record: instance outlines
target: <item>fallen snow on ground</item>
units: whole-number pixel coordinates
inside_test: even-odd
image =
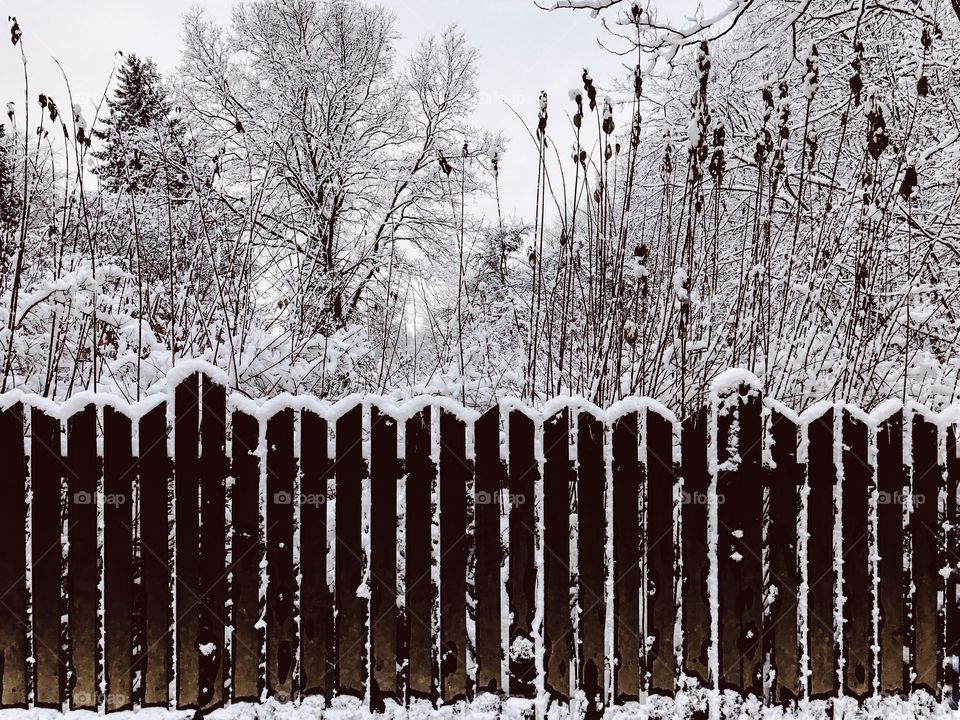
[[[261,704],[239,703],[210,713],[204,717],[210,720],[314,720],[321,717],[331,720],[364,720],[368,718],[381,718],[393,720],[481,720],[534,718],[536,704],[542,713],[542,705],[531,700],[501,699],[485,694],[468,703],[462,702],[436,709],[424,702],[416,703],[406,710],[388,702],[385,713],[369,713],[358,698],[343,698],[336,700],[332,707],[324,708],[322,698],[309,698],[298,704],[269,701]],[[605,717],[609,720],[644,720],[655,718],[686,720],[697,710],[706,710],[709,718],[734,718],[741,720],[821,720],[829,717],[826,701],[806,701],[789,709],[778,707],[764,707],[754,697],[746,701],[733,693],[694,692],[679,692],[676,698],[655,697],[644,703],[629,703],[606,709]],[[906,699],[897,697],[869,698],[859,710],[852,698],[835,699],[833,717],[845,720],[960,720],[960,711],[950,710],[945,703],[939,703],[926,693],[918,692]],[[0,720],[92,720],[99,715],[90,711],[73,711],[62,713],[47,709],[15,710],[0,710]],[[119,720],[193,720],[196,711],[174,711],[157,708],[135,711],[112,713],[106,716]],[[566,706],[553,706],[546,712],[548,720],[560,720],[571,717]]]

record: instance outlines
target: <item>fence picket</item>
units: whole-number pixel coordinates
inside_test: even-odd
[[[506,484],[506,470],[500,458],[500,408],[494,407],[482,415],[475,423],[475,444],[474,485],[476,497],[475,509],[476,577],[476,638],[477,692],[499,693],[503,688],[501,673],[501,613],[500,590],[501,561],[500,514],[508,512],[513,503],[528,500],[508,496],[506,504],[502,505],[501,490]]]
[[[718,503],[718,594],[720,618],[719,642],[720,687],[761,697],[763,690],[761,641],[762,615],[762,561],[761,537],[763,521],[762,480],[760,470],[762,449],[761,408],[759,397],[747,388],[740,388],[732,398],[725,400],[718,413],[717,434],[719,472],[717,481]]]
[[[646,533],[647,579],[647,636],[653,638],[647,653],[646,667],[649,677],[649,692],[669,696],[673,695],[675,686],[674,673],[674,632],[676,609],[674,594],[675,530],[673,522],[673,489],[676,472],[673,461],[673,424],[655,410],[647,409],[646,414],[646,431],[647,437],[645,462],[647,477]]]
[[[226,389],[204,377],[201,394],[202,412],[200,421],[201,453],[199,460],[201,482],[200,525],[199,595],[201,600],[197,642],[201,649],[198,659],[198,706],[208,710],[220,706],[224,703],[224,663],[230,661],[225,656],[226,543],[225,486],[228,469],[225,449],[226,437]]]
[[[399,700],[397,677],[397,645],[398,633],[397,610],[397,487],[401,469],[397,456],[397,421],[373,406],[371,410],[371,460],[370,465],[371,487],[371,577],[370,600],[371,626],[371,709],[377,712],[385,712],[384,699]]]
[[[835,518],[834,489],[837,471],[834,460],[834,437],[833,426],[834,410],[830,408],[808,425],[808,467],[807,481],[809,485],[807,528],[808,534],[806,563],[807,567],[808,591],[807,611],[809,668],[808,690],[811,698],[833,698],[838,692],[836,647],[834,641],[834,592],[836,579],[833,540]]]
[[[910,537],[912,542],[913,624],[913,651],[914,665],[913,688],[936,694],[942,677],[942,649],[940,645],[940,618],[938,604],[938,593],[942,592],[938,550],[939,540],[938,495],[943,479],[943,470],[938,461],[938,427],[916,412],[913,416],[912,449],[912,482],[910,522]]]
[[[175,497],[175,567],[176,589],[175,611],[176,633],[176,679],[178,708],[196,708],[198,701],[199,662],[197,644],[197,635],[199,627],[199,566],[198,562],[200,486],[199,461],[199,441],[200,375],[195,373],[189,376],[176,387],[174,409]]]
[[[453,414],[442,410],[440,417],[439,493],[440,515],[440,647],[441,657],[439,662],[442,698],[446,704],[465,699],[471,694],[466,666],[467,662],[467,566],[469,543],[467,520],[467,499],[468,483],[472,470],[466,459],[465,439],[466,425]]]
[[[606,485],[606,465],[604,457],[604,424],[587,413],[580,413],[577,419],[577,473],[576,478],[578,521],[578,534],[579,615],[577,687],[586,695],[585,718],[600,717],[606,704],[604,694],[606,600],[605,595],[606,569],[606,512],[605,507]]]
[[[301,492],[310,497],[316,497],[317,502],[308,502],[301,507],[300,564],[302,576],[300,590],[301,614],[301,658],[300,679],[302,695],[321,695],[328,699],[332,696],[334,675],[333,630],[333,600],[327,577],[327,517],[328,481],[334,467],[328,455],[328,426],[326,420],[313,412],[304,410],[301,415]]]
[[[59,420],[35,408],[31,408],[31,467],[32,489],[31,525],[32,596],[33,674],[34,703],[39,707],[61,708],[66,687],[66,659],[61,653],[61,617],[66,606],[61,593],[62,565],[61,531],[62,525],[61,492],[62,475],[64,468],[61,456],[61,430]]]
[[[878,490],[881,496],[891,501],[878,504],[879,604],[880,620],[879,624],[880,674],[879,688],[882,693],[905,694],[909,686],[907,678],[908,665],[904,660],[904,648],[906,636],[906,589],[903,565],[904,528],[902,499],[907,491],[907,474],[903,459],[904,415],[898,410],[879,425],[877,433]]]
[[[294,496],[294,478],[297,469],[293,449],[294,416],[291,409],[283,409],[267,420],[266,437],[266,498],[267,628],[267,679],[267,693],[281,701],[291,700],[294,693],[293,665],[296,654],[296,641],[294,597],[295,593],[293,554],[294,503],[299,502],[299,498]]]
[[[570,665],[572,658],[571,646],[573,642],[570,606],[570,495],[573,482],[572,468],[569,459],[569,415],[566,408],[543,422],[543,453],[544,457],[543,482],[543,513],[544,533],[543,544],[544,602],[543,641],[544,649],[543,664],[545,671],[544,688],[551,702],[566,703],[570,697]]]
[[[173,673],[173,638],[170,632],[172,620],[171,583],[172,575],[169,542],[168,512],[170,505],[169,494],[173,469],[167,449],[167,403],[162,403],[142,417],[139,422],[139,456],[137,464],[140,488],[140,536],[141,582],[140,592],[143,623],[143,646],[136,666],[142,676],[140,701],[143,706],[166,706],[170,704],[169,687]]]
[[[861,701],[866,699],[873,685],[873,662],[872,653],[873,637],[872,620],[873,596],[870,578],[870,499],[874,483],[873,470],[867,465],[868,451],[868,427],[845,408],[842,421],[843,444],[842,459],[843,481],[842,523],[843,587],[844,601],[843,605],[844,693]]]
[[[103,533],[104,617],[104,665],[106,685],[105,711],[131,709],[133,705],[133,660],[132,651],[134,638],[133,615],[134,584],[133,561],[133,486],[136,469],[131,447],[132,423],[127,416],[107,405],[103,411],[103,449],[104,529]]]
[[[259,505],[260,467],[257,453],[259,440],[259,424],[256,418],[240,411],[233,411],[231,416],[232,438],[232,473],[234,478],[231,513],[233,532],[231,564],[232,586],[232,616],[231,691],[233,701],[255,701],[260,697],[259,660],[261,643],[257,625],[259,614],[260,557],[262,550],[260,539]]]
[[[769,488],[770,522],[768,537],[770,548],[770,584],[775,589],[764,633],[766,650],[769,654],[772,671],[771,690],[770,694],[774,701],[785,705],[799,699],[801,692],[799,642],[798,603],[800,588],[797,523],[801,512],[800,493],[803,482],[803,468],[797,461],[797,447],[798,431],[796,424],[779,412],[772,410],[769,429],[772,441],[771,458],[774,464],[764,474]]]
[[[613,507],[614,648],[616,660],[614,671],[613,700],[618,703],[639,700],[641,671],[640,592],[641,575],[639,506],[641,494],[642,469],[638,457],[639,438],[638,431],[638,413],[632,412],[618,418],[613,425],[612,439]]]
[[[960,679],[957,666],[960,653],[960,601],[958,581],[960,570],[960,548],[958,548],[958,491],[960,491],[960,455],[958,455],[958,424],[954,422],[948,426],[946,442],[946,509],[944,546],[945,554],[943,566],[950,570],[945,589],[944,638],[944,693],[955,709],[960,698]]]
[[[98,489],[102,465],[97,455],[97,414],[95,405],[89,405],[67,419],[68,452],[67,457],[67,536],[69,545],[68,556],[67,581],[69,601],[69,640],[68,661],[70,684],[70,708],[75,709],[95,710],[99,704],[100,657],[98,648],[99,626],[98,608],[100,599],[99,580],[98,520],[97,513]]]
[[[683,495],[682,513],[683,593],[683,658],[685,674],[706,686],[710,679],[708,662],[711,637],[711,617],[708,590],[709,561],[708,522],[708,506],[709,476],[707,451],[708,435],[708,408],[702,408],[683,421],[681,428]]]
[[[401,645],[400,663],[406,660],[405,689],[408,698],[435,701],[436,695],[432,624],[432,605],[436,591],[432,578],[432,489],[436,468],[431,456],[431,409],[426,407],[406,422],[406,461],[405,586],[404,640]]]
[[[525,502],[511,504],[509,520],[509,569],[508,590],[510,621],[509,636],[509,695],[518,698],[533,698],[535,693],[535,674],[533,626],[535,611],[535,582],[536,578],[535,555],[536,530],[535,517],[535,481],[539,474],[534,454],[535,423],[520,410],[512,410],[509,415],[509,494],[517,498],[523,497]]]
[[[0,656],[3,660],[0,666],[0,707],[27,708],[28,691],[27,659],[29,655],[26,572],[26,544],[27,494],[23,404],[18,402],[0,412],[0,456],[4,461],[5,470],[0,481],[0,547],[4,548],[0,556]]]

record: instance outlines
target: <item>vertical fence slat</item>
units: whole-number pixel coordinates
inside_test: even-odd
[[[768,532],[770,573],[770,583],[775,590],[764,638],[772,669],[771,696],[775,703],[788,704],[800,698],[800,673],[798,599],[800,590],[797,523],[800,516],[800,496],[803,468],[797,461],[797,447],[798,429],[795,423],[776,410],[772,410],[769,430],[773,444],[771,450],[773,465],[764,475],[768,479],[770,528]]]
[[[25,708],[27,704],[27,661],[29,646],[27,634],[26,539],[26,469],[23,404],[16,403],[0,412],[0,456],[3,460],[5,469],[0,484],[0,545],[4,550],[0,555],[0,660],[0,706]]]
[[[332,693],[334,672],[333,637],[333,603],[327,576],[327,486],[333,463],[328,456],[327,421],[318,415],[305,410],[301,415],[301,491],[318,501],[305,503],[301,508],[301,545],[300,562],[302,578],[300,595],[301,605],[301,692],[305,695],[322,695],[329,699]]]
[[[467,525],[467,490],[471,469],[466,459],[465,442],[466,425],[453,414],[442,410],[440,417],[439,495],[440,509],[440,574],[441,650],[440,669],[443,701],[448,703],[467,698],[469,691],[467,672],[466,585],[468,544]]]
[[[938,594],[941,590],[938,544],[938,497],[943,470],[938,461],[938,427],[917,412],[913,417],[912,462],[912,510],[910,516],[910,534],[913,546],[912,578],[914,587],[913,607],[914,643],[913,687],[937,695],[940,685],[942,663],[939,649],[940,621],[938,610]]]
[[[578,417],[578,463],[577,478],[579,607],[579,619],[577,688],[585,694],[587,703],[586,718],[599,717],[605,704],[603,693],[604,678],[606,603],[605,593],[606,535],[606,513],[605,509],[606,465],[604,455],[604,424],[589,414],[581,413]]]
[[[544,474],[543,482],[544,542],[544,606],[543,639],[544,649],[545,689],[551,701],[568,702],[570,695],[570,671],[572,636],[570,609],[570,568],[569,557],[570,535],[570,494],[573,476],[569,455],[569,412],[565,409],[543,422]]]
[[[259,423],[256,418],[240,411],[233,411],[231,419],[232,433],[232,472],[234,479],[231,514],[233,529],[231,565],[232,581],[232,655],[231,692],[233,701],[256,701],[260,698],[259,675],[260,640],[257,625],[259,613],[260,544],[259,515],[260,458],[257,453],[259,438]]]
[[[613,511],[614,647],[616,662],[614,673],[613,698],[616,703],[640,700],[640,666],[641,644],[640,621],[640,548],[639,503],[641,483],[641,467],[638,460],[638,414],[632,411],[614,421],[612,436]]]
[[[954,423],[948,426],[946,444],[946,534],[944,539],[945,565],[950,569],[945,592],[945,626],[944,639],[945,645],[944,692],[955,709],[960,698],[960,680],[955,663],[960,652],[960,597],[958,597],[958,575],[960,571],[960,548],[958,548],[958,519],[957,494],[960,489],[960,456],[958,456],[958,424]]]
[[[873,684],[872,633],[872,584],[870,579],[869,524],[869,506],[873,483],[872,470],[867,463],[868,441],[866,425],[845,409],[842,422],[843,440],[842,464],[843,468],[842,545],[844,584],[844,626],[843,643],[845,660],[844,669],[844,693],[863,701],[870,692]]]
[[[718,506],[718,593],[720,619],[719,643],[720,687],[762,697],[762,660],[760,636],[762,625],[762,552],[761,543],[763,504],[761,471],[762,435],[760,398],[748,388],[742,387],[729,398],[724,399],[718,411],[717,426],[717,459],[720,468],[717,481]]]
[[[670,421],[655,411],[647,409],[647,432],[646,463],[648,482],[647,511],[647,635],[651,638],[646,665],[650,680],[649,689],[651,693],[672,696],[674,691],[674,630],[676,611],[673,580],[675,558],[673,512],[673,489],[675,474],[673,459],[673,426]]]
[[[197,707],[199,671],[197,641],[199,622],[199,569],[198,565],[200,476],[199,471],[199,392],[200,376],[193,373],[178,384],[175,390],[174,448],[175,462],[175,562],[176,584],[176,656],[177,708],[193,708]]]
[[[208,709],[221,706],[224,701],[224,682],[226,573],[225,484],[228,470],[225,450],[226,436],[226,389],[209,378],[204,378],[202,390],[202,412],[200,425],[201,445],[200,469],[201,473],[201,515],[199,581],[201,605],[197,643],[200,650],[198,661],[198,706]]]
[[[267,640],[267,693],[284,702],[293,697],[293,665],[296,649],[294,605],[295,587],[293,573],[293,533],[294,503],[300,499],[294,496],[294,481],[296,466],[293,449],[294,416],[292,409],[283,409],[268,419],[266,431],[267,457],[266,512],[267,600],[266,622]]]
[[[143,706],[166,706],[170,703],[169,687],[172,676],[172,640],[170,629],[172,619],[170,585],[172,575],[170,550],[168,540],[168,517],[170,482],[173,470],[167,450],[167,434],[166,404],[162,403],[139,419],[139,449],[138,466],[140,497],[141,604],[143,621],[143,645],[138,664],[142,679],[141,702]]]
[[[367,470],[362,455],[362,407],[358,406],[340,416],[336,424],[336,460],[335,469],[336,491],[336,567],[337,693],[360,697],[364,695],[366,678],[367,602],[358,591],[366,561],[361,543],[362,515],[362,482]]]
[[[903,651],[905,640],[905,580],[903,570],[903,555],[904,535],[902,498],[906,495],[907,473],[903,463],[903,413],[898,411],[879,424],[877,435],[878,495],[883,501],[878,504],[879,604],[880,692],[892,694],[904,694],[909,686],[907,681],[908,665],[904,662]]]
[[[431,458],[431,409],[426,407],[406,422],[405,454],[406,459],[405,584],[404,645],[400,651],[406,653],[405,687],[408,698],[436,700],[432,627],[432,607],[435,591],[431,573],[432,559],[432,484],[437,470]]]
[[[398,637],[397,606],[397,488],[401,470],[397,457],[397,421],[373,407],[371,411],[371,454],[370,465],[371,487],[371,586],[370,590],[371,634],[371,710],[384,713],[384,699],[399,700],[397,677],[397,641]]]
[[[831,408],[808,425],[808,518],[807,567],[808,589],[807,615],[810,668],[808,687],[811,698],[835,697],[838,690],[836,670],[836,649],[834,641],[834,591],[836,579],[833,542],[834,524],[834,487],[836,476],[834,457],[833,416],[834,412]]]
[[[476,579],[476,652],[478,692],[499,693],[503,687],[501,675],[501,628],[500,575],[501,563],[500,512],[506,512],[513,503],[532,502],[533,498],[509,498],[506,506],[500,505],[500,494],[506,480],[506,470],[500,458],[500,414],[497,406],[482,415],[475,423],[475,471]]]
[[[32,540],[31,549],[32,575],[32,621],[35,704],[40,707],[61,708],[65,689],[65,658],[61,657],[60,632],[61,616],[66,606],[62,599],[61,586],[62,570],[61,527],[61,489],[63,466],[61,456],[61,433],[59,420],[33,408],[31,413]]]
[[[535,674],[533,626],[535,611],[535,541],[536,535],[534,489],[539,470],[534,454],[534,422],[521,411],[515,410],[509,413],[509,493],[515,497],[524,497],[527,502],[511,504],[509,520],[509,564],[508,597],[510,616],[510,634],[509,695],[519,698],[533,698],[535,693]]]
[[[133,705],[133,665],[132,661],[134,576],[133,571],[133,484],[136,467],[132,454],[132,423],[127,416],[107,405],[103,410],[104,456],[104,603],[106,699],[105,706],[107,711],[130,709]]]
[[[70,705],[72,709],[96,709],[98,704],[99,568],[97,501],[101,462],[97,455],[97,414],[95,406],[89,405],[68,419],[67,535],[69,543],[67,582],[69,590],[69,629]]]
[[[707,451],[709,408],[704,407],[683,421],[681,428],[681,441],[683,488],[682,503],[682,545],[684,574],[682,599],[683,609],[684,672],[689,677],[694,678],[705,687],[710,678],[708,656],[711,637],[711,620],[708,590],[709,561],[708,554],[709,545],[707,536],[709,475]]]

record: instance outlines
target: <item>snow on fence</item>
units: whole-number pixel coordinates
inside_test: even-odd
[[[712,403],[680,421],[656,402],[632,398],[603,411],[580,400],[556,399],[537,412],[510,401],[479,415],[440,398],[420,398],[398,405],[366,395],[330,404],[285,395],[260,405],[227,393],[221,378],[188,364],[165,392],[130,408],[107,396],[82,395],[60,406],[18,392],[0,396],[0,633],[2,705],[115,710],[148,706],[211,707],[240,701],[354,698],[376,710],[395,702],[445,704],[481,696],[543,708],[551,701],[591,716],[610,706],[682,696],[690,709],[751,695],[767,705],[924,692],[936,703],[955,698],[960,617],[957,601],[958,413],[888,403],[869,415],[844,404],[820,403],[799,416],[761,395],[753,377],[731,372],[715,382]]]

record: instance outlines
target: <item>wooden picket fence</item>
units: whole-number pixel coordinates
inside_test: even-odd
[[[474,416],[435,398],[392,407],[370,398],[324,408],[299,399],[277,399],[260,408],[229,398],[224,386],[197,372],[140,408],[118,408],[98,396],[56,407],[20,394],[0,397],[0,652],[0,705],[117,710],[146,706],[209,708],[244,700],[353,696],[381,710],[387,701],[449,703],[485,694],[566,702],[582,689],[590,716],[606,706],[673,694],[681,687],[719,688],[783,705],[806,698],[908,694],[919,688],[947,701],[955,695],[960,615],[957,602],[957,422],[907,405],[876,419],[839,404],[822,405],[798,417],[746,386],[729,388],[717,401],[679,421],[655,403],[630,400],[604,413],[582,404],[555,402],[539,414],[508,403]]]

